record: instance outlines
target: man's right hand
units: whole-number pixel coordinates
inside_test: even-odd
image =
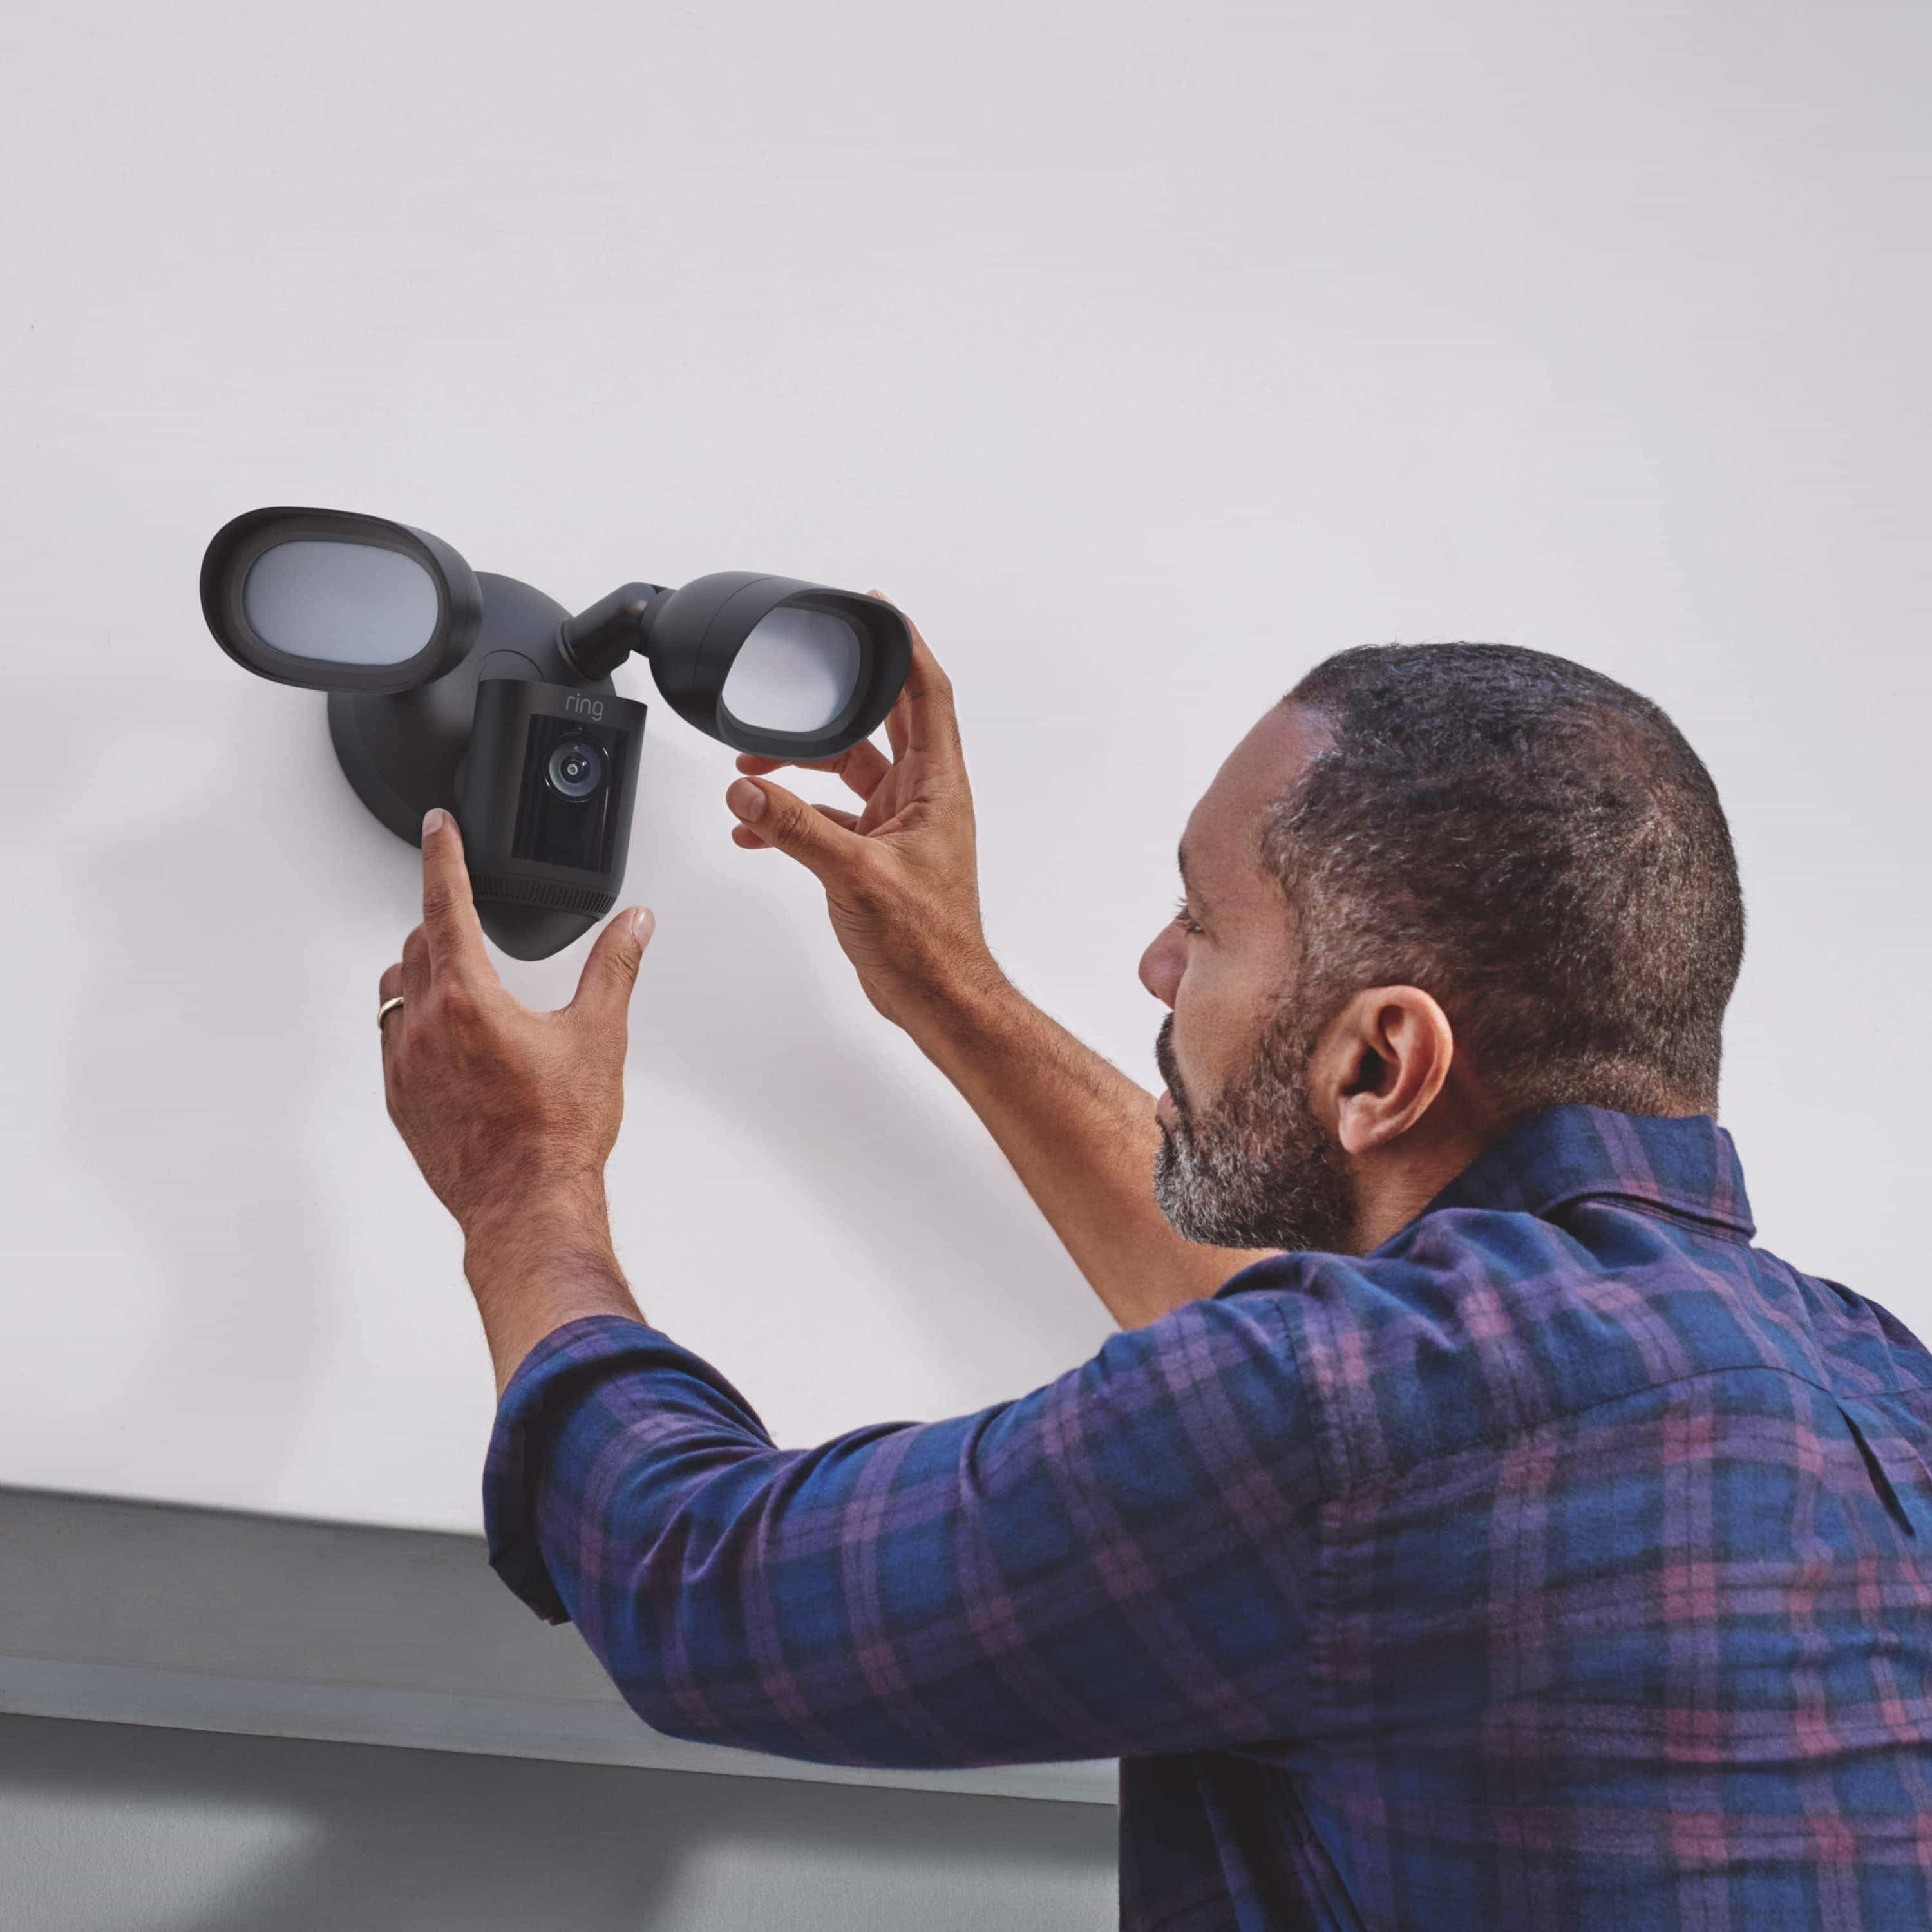
[[[766,776],[788,762],[746,754],[736,760],[742,776],[727,792],[736,843],[746,849],[781,848],[813,872],[824,888],[834,932],[874,1008],[918,1036],[921,1022],[942,1021],[950,1008],[1004,985],[983,934],[979,902],[974,817],[950,683],[915,626],[909,677],[886,723],[892,758],[864,741],[838,758],[800,766],[836,772],[862,804],[857,814],[805,801]]]

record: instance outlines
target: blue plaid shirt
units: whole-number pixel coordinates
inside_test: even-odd
[[[1484,1155],[1408,1227],[1365,1258],[1306,1252],[1266,1260],[1024,1398],[950,1421],[868,1427],[811,1449],[782,1451],[719,1373],[652,1328],[611,1317],[569,1324],[534,1350],[505,1393],[484,1481],[492,1562],[539,1614],[573,1620],[638,1714],[667,1733],[832,1762],[926,1767],[1120,1756],[1122,1922],[1132,1928],[1878,1932],[1932,1924],[1932,1356],[1881,1307],[1757,1250],[1732,1142],[1714,1124],[1565,1108],[1532,1118]]]

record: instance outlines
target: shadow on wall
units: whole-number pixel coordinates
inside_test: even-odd
[[[214,1364],[229,1367],[221,1404],[181,1404],[167,1446],[170,1454],[231,1453],[238,1428],[254,1462],[272,1472],[280,1464],[312,1395],[311,1362],[332,1280],[344,1263],[327,1240],[314,1109],[302,1105],[326,1072],[328,1041],[304,1018],[324,1002],[328,971],[298,912],[278,932],[265,924],[263,882],[316,872],[291,846],[281,801],[329,776],[317,734],[264,734],[258,695],[243,690],[198,706],[190,722],[158,722],[153,693],[106,684],[96,701],[95,737],[108,747],[86,800],[92,819],[68,834],[83,859],[75,871],[73,1024],[61,1061],[66,1081],[61,1129],[68,1160],[94,1184],[121,1256],[110,1272],[138,1278],[145,1269],[166,1286],[166,1307],[148,1322],[144,1351],[127,1370],[154,1389],[206,1387]],[[274,1308],[275,1348],[260,1346],[262,1306]],[[45,796],[64,796],[50,772]]]
[[[1115,1815],[1110,1808],[502,1760],[8,1717],[0,1719],[0,1920],[50,1932],[733,1932],[763,1926],[794,1932],[974,1932],[992,1923],[1009,1932],[1096,1930],[1114,1922]]]

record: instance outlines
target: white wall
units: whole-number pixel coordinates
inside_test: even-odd
[[[1362,639],[1498,637],[1575,655],[1661,699],[1712,762],[1737,827],[1754,920],[1726,1094],[1770,1243],[1932,1324],[1917,1249],[1932,1038],[1917,1010],[1927,941],[1928,196],[1932,15],[1876,4],[920,4],[174,5],[73,0],[12,10],[0,28],[4,337],[4,1005],[0,1478],[427,1526],[472,1522],[489,1387],[452,1237],[382,1118],[372,1016],[375,979],[411,922],[415,856],[362,814],[332,766],[317,700],[246,679],[202,630],[194,574],[207,536],[242,507],[292,500],[399,515],[574,604],[622,580],[751,565],[885,589],[917,617],[956,676],[981,807],[990,928],[1018,980],[1124,1064],[1144,1072],[1157,1013],[1132,980],[1139,945],[1168,910],[1173,842],[1187,806],[1245,724],[1318,656]],[[802,874],[728,844],[723,752],[654,715],[630,883],[661,915],[634,1025],[630,1121],[613,1172],[621,1244],[653,1316],[727,1368],[784,1440],[991,1400],[1078,1360],[1103,1322],[970,1117],[858,997]],[[506,974],[529,998],[560,998],[575,956]]]

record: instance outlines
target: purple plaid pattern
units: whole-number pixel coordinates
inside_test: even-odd
[[[506,1391],[484,1480],[492,1562],[539,1614],[573,1619],[639,1714],[666,1732],[825,1761],[923,1766],[1120,1756],[1122,1922],[1132,1928],[1899,1932],[1932,1920],[1932,1356],[1882,1308],[1756,1250],[1736,1154],[1715,1124],[1559,1108],[1521,1125],[1373,1255],[1271,1258],[1021,1400],[947,1422],[870,1427],[810,1450],[782,1452],[718,1372],[651,1328],[608,1317],[571,1324],[536,1349]]]

